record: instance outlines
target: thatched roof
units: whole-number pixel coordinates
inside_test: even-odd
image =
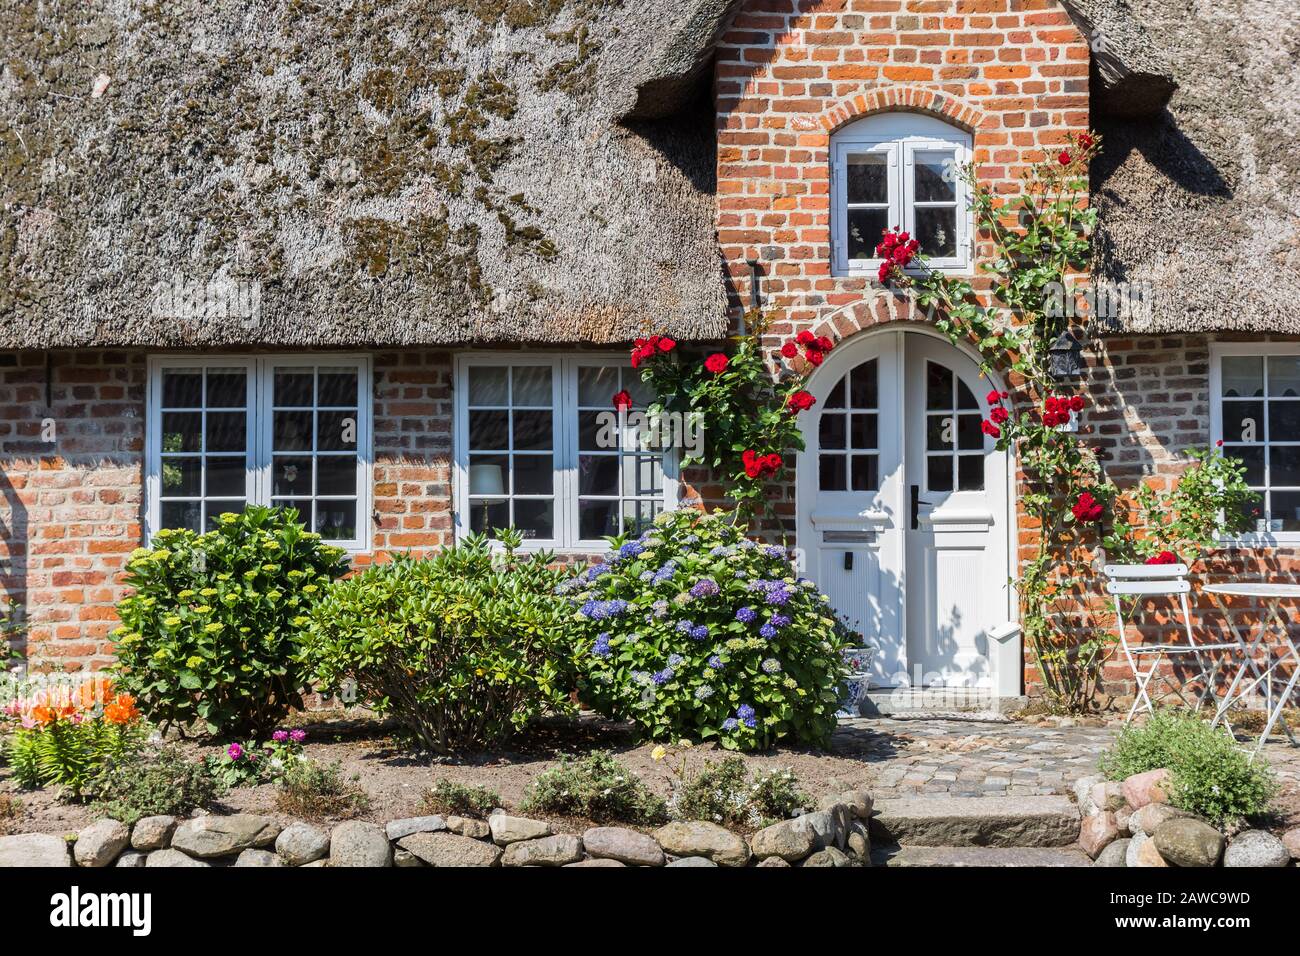
[[[0,0],[0,347],[285,345],[299,347],[504,342],[624,342],[651,326],[685,338],[715,337],[725,332],[725,288],[714,229],[712,120],[685,105],[672,120],[626,120],[655,64],[679,63],[667,24],[690,24],[699,4],[685,0],[144,0],[87,5],[79,0]]]
[[[1101,113],[1095,120],[1106,137],[1104,153],[1093,172],[1093,199],[1100,212],[1100,274],[1104,278],[1149,289],[1149,301],[1121,322],[1120,330],[1137,333],[1229,330],[1300,333],[1300,105],[1300,5],[1269,0],[1219,0],[1189,4],[1187,0],[1127,0],[1179,85],[1167,107],[1155,116],[1134,120]]]

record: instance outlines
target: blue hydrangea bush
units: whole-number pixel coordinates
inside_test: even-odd
[[[843,637],[826,598],[811,581],[796,576],[786,549],[749,540],[728,518],[690,510],[662,513],[640,537],[611,538],[611,553],[559,587],[573,603],[581,665],[579,693],[583,700],[605,715],[635,722],[653,740],[715,740],[728,749],[764,749],[784,738],[815,745],[825,744],[836,723],[835,712],[847,680]]]

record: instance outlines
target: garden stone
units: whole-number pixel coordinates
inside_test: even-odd
[[[750,859],[750,849],[743,839],[718,825],[702,821],[670,823],[656,831],[656,838],[666,852],[683,857],[702,856],[722,866],[744,866]]]
[[[849,808],[851,815],[858,820],[866,820],[870,818],[874,803],[873,797],[868,791],[859,789],[845,791],[837,795],[835,799],[840,803]]]
[[[1224,847],[1224,837],[1216,828],[1199,820],[1188,817],[1173,817],[1163,820],[1151,834],[1151,840],[1163,859],[1173,866],[1182,867],[1216,867]]]
[[[1122,789],[1124,798],[1132,809],[1138,810],[1152,803],[1168,803],[1168,779],[1170,775],[1167,769],[1161,768],[1155,770],[1133,775],[1123,780]]]
[[[591,858],[574,863],[566,864],[564,868],[585,867],[610,867],[627,868],[628,865],[615,859],[605,858]]]
[[[676,859],[668,863],[667,867],[716,867],[719,865],[708,858],[697,856],[688,856]]]
[[[842,820],[838,814],[832,811],[822,810],[806,814],[801,817],[812,829],[816,839],[815,848],[822,849],[832,846],[842,849],[847,832],[847,820]]]
[[[853,866],[853,862],[848,856],[838,849],[832,846],[821,850],[808,857],[801,865],[805,867],[848,867]]]
[[[1126,849],[1125,865],[1128,867],[1138,867],[1138,852],[1143,843],[1149,841],[1150,837],[1143,833],[1137,833],[1130,841]]]
[[[513,816],[500,812],[489,817],[488,824],[493,842],[500,846],[505,846],[511,843],[536,839],[552,835],[554,831],[548,822]]]
[[[533,840],[512,842],[506,847],[501,859],[502,866],[560,866],[580,861],[583,856],[583,841],[573,835],[554,835]]]
[[[411,852],[398,846],[394,851],[394,867],[399,868],[407,868],[424,867],[427,865]]]
[[[1152,868],[1168,867],[1169,863],[1161,855],[1152,838],[1147,837],[1142,840],[1136,853],[1134,863],[1135,867]]]
[[[175,848],[168,848],[149,853],[146,862],[146,867],[209,867],[213,864],[194,858]]]
[[[156,815],[141,818],[132,829],[131,838],[132,849],[143,851],[162,849],[168,847],[177,825],[177,819],[170,815]]]
[[[392,851],[384,831],[376,825],[360,821],[347,821],[336,826],[330,834],[330,867],[388,867],[392,865]]]
[[[1080,846],[1091,859],[1096,860],[1106,846],[1118,839],[1119,831],[1115,813],[1111,811],[1104,811],[1086,817],[1081,821],[1079,841]]]
[[[281,831],[279,824],[267,817],[241,813],[228,816],[205,816],[186,820],[177,827],[172,837],[172,847],[194,857],[205,859],[233,855],[249,848],[261,848],[273,844]]]
[[[1073,789],[1081,816],[1087,816],[1096,813],[1099,809],[1091,797],[1091,792],[1094,786],[1105,782],[1101,775],[1092,775],[1078,779],[1074,784]]]
[[[11,836],[0,836],[0,867],[71,867],[73,864],[66,841],[60,837],[48,834],[23,834]]]
[[[1104,781],[1094,785],[1089,795],[1089,802],[1092,807],[1091,814],[1107,811],[1114,811],[1125,805],[1126,800],[1122,784],[1114,781]]]
[[[455,834],[476,839],[487,839],[490,835],[490,828],[486,822],[471,818],[465,818],[458,816],[447,816],[446,821],[448,830]]]
[[[1261,830],[1247,830],[1240,833],[1229,843],[1224,855],[1223,866],[1237,868],[1245,867],[1284,867],[1289,864],[1291,857],[1285,845],[1274,834]]]
[[[328,859],[320,859],[308,863],[302,864],[300,868],[324,868],[328,866]]]
[[[322,859],[328,854],[330,846],[329,836],[322,830],[303,822],[294,822],[284,829],[276,840],[275,849],[289,866],[301,866]]]
[[[398,845],[431,866],[438,867],[493,867],[499,864],[502,851],[493,844],[444,832],[434,833],[417,833],[401,839]]]
[[[757,866],[762,867],[784,867],[789,868],[791,864],[779,856],[771,856],[762,860]]]
[[[850,855],[860,862],[865,864],[870,860],[871,844],[868,828],[864,822],[855,820],[851,826],[846,841],[846,847]]]
[[[1094,866],[1109,867],[1125,867],[1128,847],[1132,841],[1128,838],[1119,838],[1105,847],[1094,862]]]
[[[134,868],[145,867],[147,860],[147,854],[136,850],[127,850],[120,855],[114,864],[115,868]]]
[[[99,868],[109,866],[116,858],[121,851],[127,848],[130,838],[130,832],[126,825],[114,819],[102,819],[88,826],[79,832],[73,852],[78,866]]]
[[[1281,840],[1283,844],[1288,850],[1292,859],[1295,860],[1300,859],[1300,827],[1295,827],[1288,830],[1282,835]]]
[[[1161,803],[1151,803],[1132,813],[1129,819],[1130,829],[1135,833],[1139,832],[1150,837],[1166,821],[1177,818],[1190,818],[1192,814]]]
[[[267,850],[257,849],[247,849],[240,853],[234,864],[235,867],[250,867],[269,868],[284,867],[286,863],[275,853]]]
[[[582,839],[587,853],[593,857],[616,860],[626,864],[642,866],[663,866],[665,862],[663,850],[655,840],[647,834],[621,827],[593,827],[584,832]]]
[[[447,829],[446,820],[441,816],[435,815],[411,818],[390,821],[385,829],[389,841],[396,841],[406,836],[420,832],[437,832]]]
[[[1116,825],[1121,836],[1131,836],[1132,832],[1132,820],[1134,813],[1127,805],[1114,812]]]
[[[753,854],[761,859],[778,857],[788,862],[802,860],[819,847],[818,838],[808,815],[774,824],[759,831],[752,836],[750,843]]]

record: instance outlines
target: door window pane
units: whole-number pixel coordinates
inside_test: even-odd
[[[888,208],[860,208],[847,210],[848,259],[873,259],[875,255],[875,247],[879,244],[884,230],[889,227]]]

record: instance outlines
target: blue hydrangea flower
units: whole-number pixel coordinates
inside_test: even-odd
[[[752,728],[756,726],[756,713],[753,707],[747,704],[742,704],[737,708],[736,717],[747,727]]]
[[[653,578],[653,584],[658,585],[670,581],[675,574],[677,569],[676,563],[670,560],[658,569]]]
[[[666,616],[670,609],[670,605],[667,600],[661,599],[656,601],[651,605],[653,618],[662,618]]]
[[[745,550],[752,550],[758,547],[757,542],[747,538],[741,541],[739,547]]]
[[[601,620],[621,615],[627,610],[628,602],[622,599],[613,599],[608,601],[590,600],[585,603],[579,611],[582,615],[592,620]]]
[[[713,696],[714,690],[709,684],[703,684],[698,687],[695,692],[696,699],[703,701]]]
[[[780,614],[775,614],[770,618],[770,623],[775,627],[779,629],[789,626],[791,622],[790,618],[788,616]]]
[[[765,624],[759,629],[759,634],[766,639],[771,639],[777,635],[777,630],[770,622]]]
[[[780,673],[782,669],[780,662],[774,658],[768,658],[762,662],[761,666],[763,671],[770,675]]]
[[[650,570],[644,570],[639,576],[639,581],[643,583],[650,583],[653,579],[654,573]]]
[[[785,549],[781,547],[773,545],[768,545],[763,550],[764,554],[770,558],[781,559],[785,559],[787,555]]]
[[[676,673],[670,668],[666,668],[650,676],[653,683],[658,686],[665,684],[672,680]]]
[[[704,578],[694,584],[690,589],[691,596],[698,599],[717,595],[720,591],[719,585],[713,580],[709,578]]]
[[[709,637],[710,631],[709,626],[701,624],[692,628],[689,636],[696,641],[703,641]]]
[[[692,546],[698,543],[700,539],[698,535],[694,534],[690,534],[683,538],[683,543],[688,546]]]
[[[579,586],[582,582],[576,576],[562,581],[554,588],[554,593],[558,595],[567,595]]]
[[[639,541],[632,541],[622,545],[617,552],[620,559],[626,559],[635,558],[645,551],[645,545]]]
[[[735,614],[735,619],[743,623],[752,623],[757,617],[757,612],[751,607],[745,606],[738,609]]]
[[[722,729],[725,731],[734,731],[739,725],[739,724],[736,718],[727,718],[722,725]]]
[[[598,635],[591,651],[594,656],[605,658],[611,654],[610,639],[610,634],[603,632]]]
[[[605,574],[610,573],[611,569],[609,565],[605,563],[600,563],[591,566],[584,572],[582,576],[585,581],[590,582],[594,581],[601,576]]]
[[[715,654],[708,659],[707,663],[709,667],[715,670],[719,670],[723,668],[724,663],[721,657]]]
[[[671,668],[675,668],[679,666],[684,662],[684,658],[678,654],[671,654],[668,659],[668,666]]]
[[[684,636],[689,635],[694,626],[693,622],[689,620],[682,620],[677,623],[676,628],[676,632]]]

